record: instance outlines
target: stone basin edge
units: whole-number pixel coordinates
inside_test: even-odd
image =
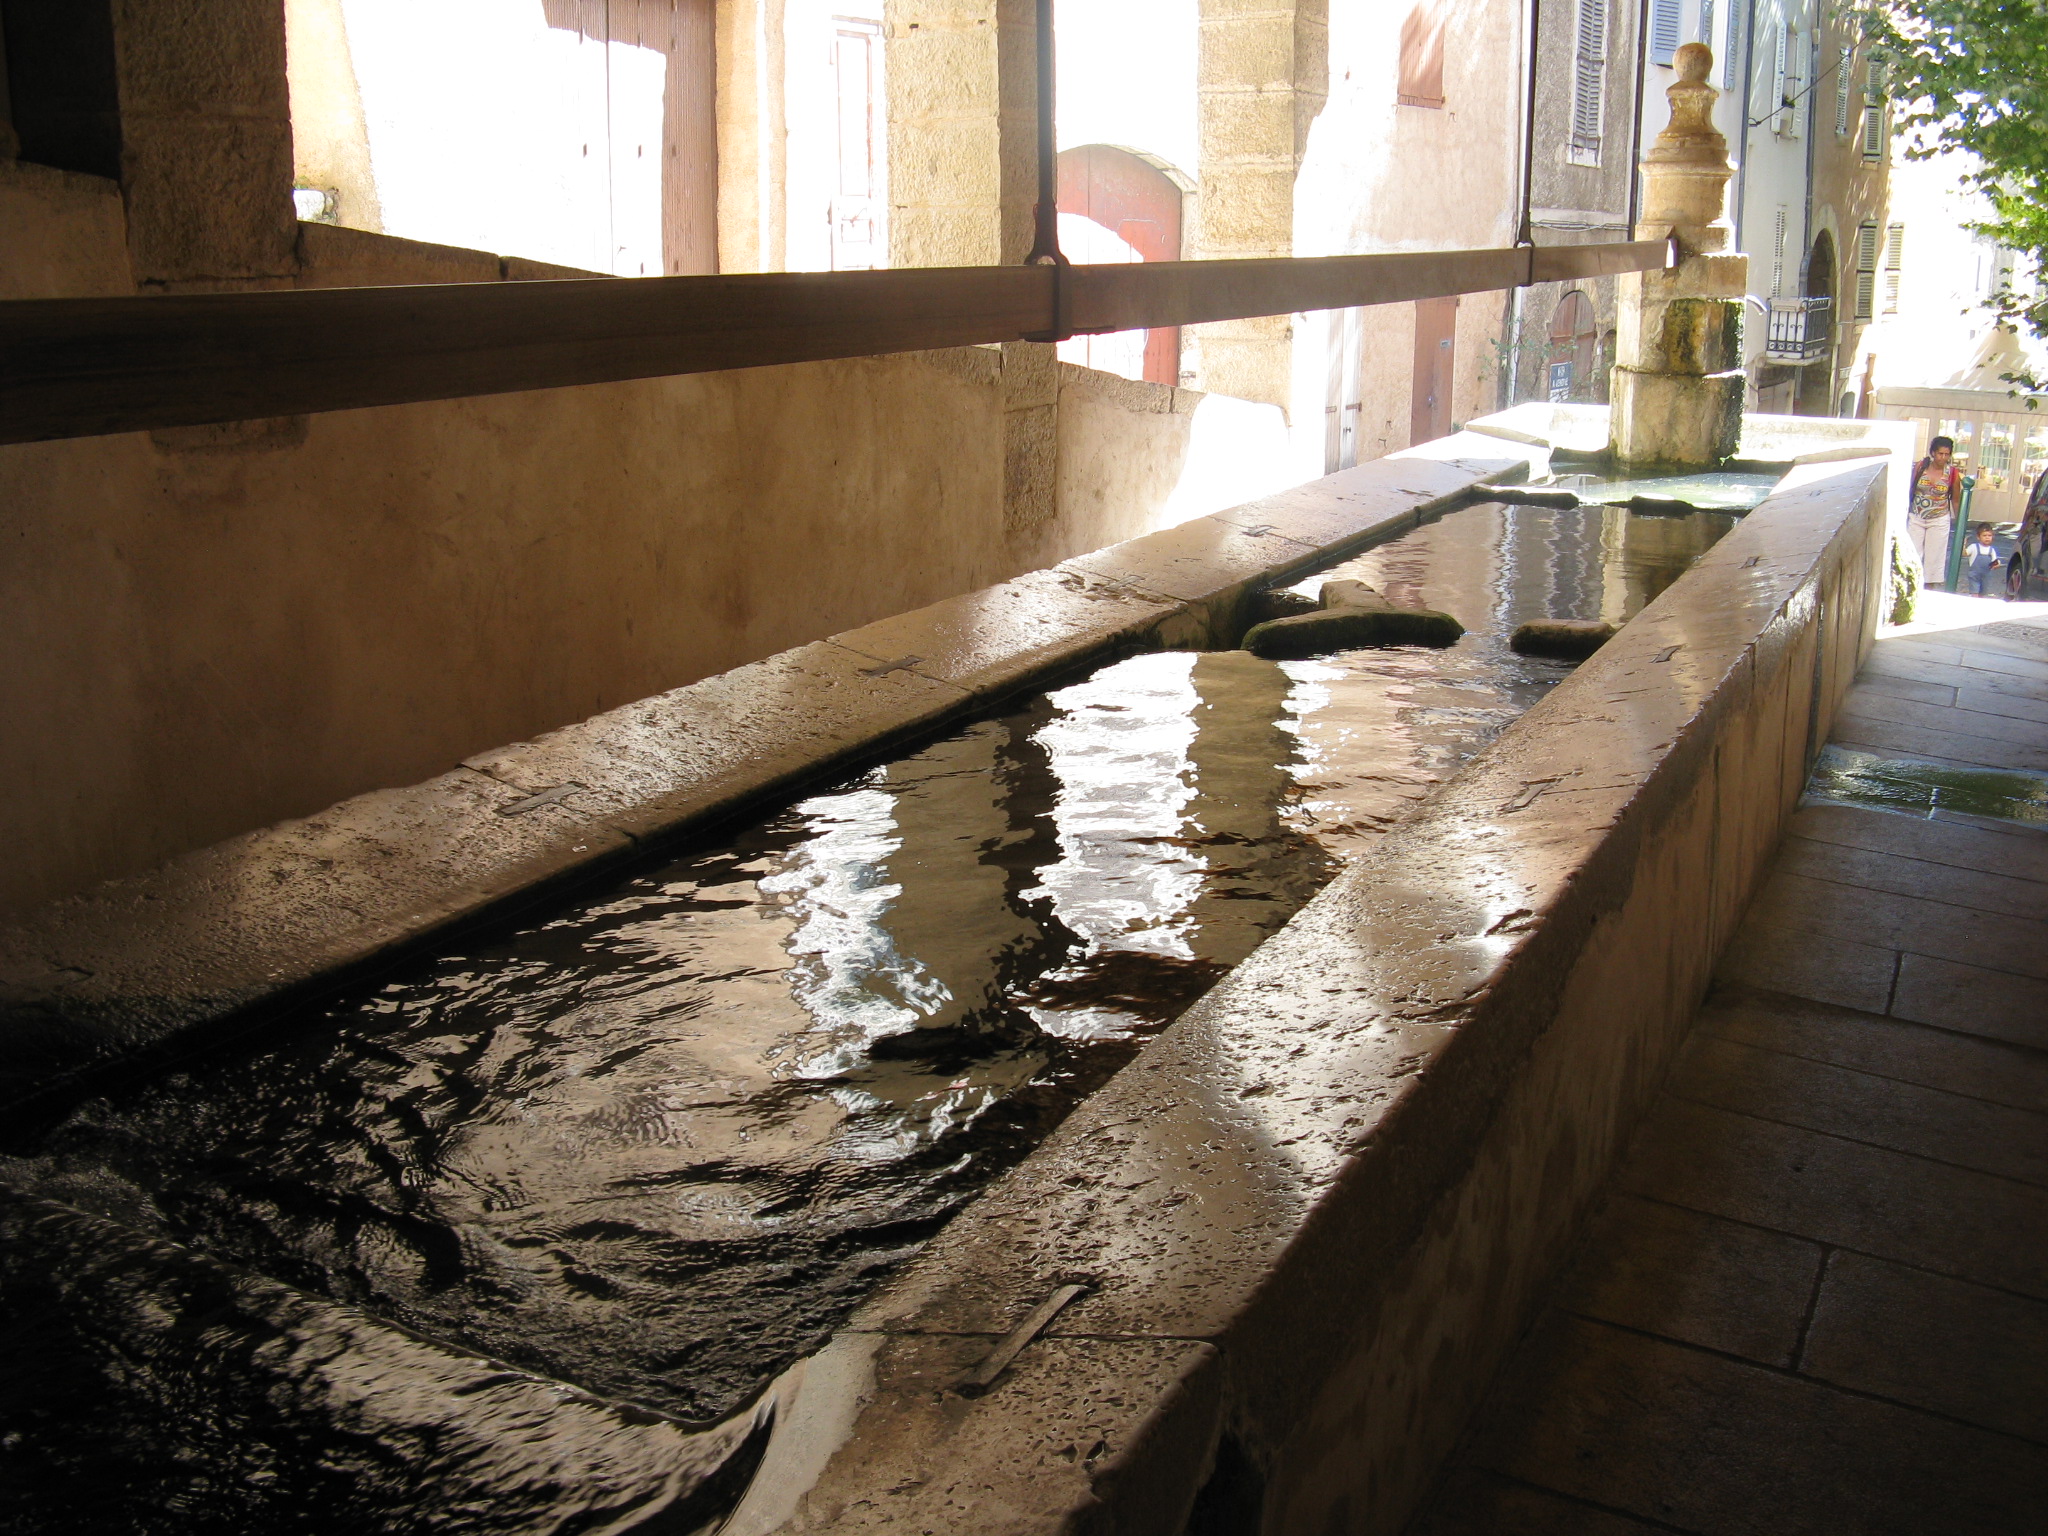
[[[807,1432],[774,1449],[728,1532],[1140,1533],[1173,1536],[1194,1528],[1285,1536],[1397,1534],[1427,1490],[1669,1064],[1801,791],[1811,759],[1877,631],[1894,464],[1867,458],[1795,466],[1766,501],[1603,649],[1507,730],[1411,820],[1389,833],[940,1233],[823,1351],[836,1397],[797,1406]],[[1031,1308],[1068,1283],[1088,1286],[980,1397],[953,1388]]]
[[[1533,454],[1462,432],[1262,499],[836,635],[470,758],[425,783],[364,793],[317,813],[240,835],[37,909],[0,932],[0,1106],[61,1097],[82,1077],[136,1065],[257,1026],[457,932],[656,854],[660,847],[1027,690],[1095,655],[1197,644],[1229,630],[1247,593],[1400,534],[1490,480],[1526,478]]]

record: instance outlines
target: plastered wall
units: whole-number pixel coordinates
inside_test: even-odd
[[[0,771],[14,790],[0,810],[0,912],[19,910],[178,853],[375,787],[415,782],[480,751],[861,623],[918,606],[1149,530],[1180,477],[1195,396],[1053,366],[1049,348],[975,349],[703,375],[206,428],[0,448],[0,719]],[[110,183],[13,163],[0,165],[0,295],[20,297],[132,293],[119,193]],[[492,256],[307,225],[300,283],[472,280],[561,275]],[[1016,406],[1012,364],[1036,366],[1030,387],[1058,428],[1028,465],[1005,450],[1005,414]],[[1005,518],[1028,474],[1043,516]]]

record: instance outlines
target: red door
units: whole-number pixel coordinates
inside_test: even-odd
[[[1455,326],[1458,301],[1456,296],[1417,301],[1411,415],[1411,445],[1448,435],[1451,429]]]
[[[1058,208],[1061,212],[1086,217],[1115,233],[1145,261],[1176,261],[1181,253],[1182,190],[1164,169],[1129,151],[1111,145],[1095,144],[1071,148],[1059,154]],[[1160,328],[1146,332],[1143,377],[1150,382],[1172,385],[1179,383],[1180,339],[1179,328]]]

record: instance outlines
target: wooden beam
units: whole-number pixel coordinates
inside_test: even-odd
[[[1406,301],[1666,265],[1664,241],[1614,245],[1077,267],[999,267],[465,284],[0,303],[0,443],[42,440],[996,342],[1073,332],[1165,327],[1250,316]]]

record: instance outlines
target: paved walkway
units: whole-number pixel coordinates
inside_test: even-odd
[[[1772,876],[1747,918],[1675,1074],[1614,1181],[1570,1271],[1496,1386],[1416,1536],[1621,1536],[1648,1531],[2002,1536],[2048,1532],[2048,828],[1937,813],[1933,820],[1809,801],[1796,815]],[[1929,595],[1927,621],[1884,634],[1848,702],[1834,740],[1879,756],[2048,772],[2048,609]]]

